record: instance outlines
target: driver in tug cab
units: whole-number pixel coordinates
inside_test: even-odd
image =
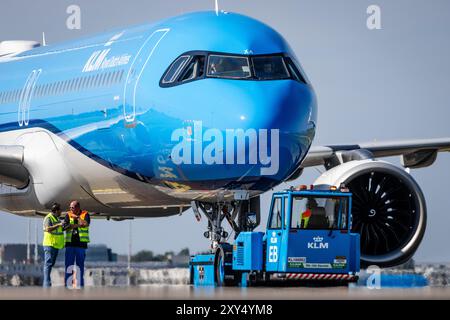
[[[312,209],[317,207],[318,205],[315,199],[311,198],[309,198],[306,205],[306,209],[301,215],[301,223],[300,228],[305,229],[309,226],[308,225],[312,212]]]

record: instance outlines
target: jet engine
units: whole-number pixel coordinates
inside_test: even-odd
[[[343,184],[349,188],[353,195],[352,200],[352,231],[360,233],[361,237],[361,265],[377,265],[381,267],[394,266],[405,262],[410,259],[418,247],[423,237],[426,226],[426,203],[420,187],[410,174],[403,169],[387,162],[377,160],[368,159],[364,160],[354,160],[339,165],[323,173],[314,183],[317,187],[336,186]]]

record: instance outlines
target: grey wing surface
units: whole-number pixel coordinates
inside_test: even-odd
[[[331,167],[337,164],[354,160],[360,160],[370,158],[378,158],[394,156],[401,156],[403,166],[409,168],[418,168],[430,166],[435,162],[438,152],[450,152],[450,138],[437,138],[435,139],[424,139],[397,141],[377,142],[372,142],[356,144],[342,145],[318,146],[312,147],[301,165],[302,168],[321,165],[327,167]]]

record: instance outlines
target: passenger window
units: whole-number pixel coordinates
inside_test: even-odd
[[[88,87],[89,88],[91,88],[93,84],[94,80],[94,77],[93,76],[89,76]]]
[[[205,56],[196,56],[192,58],[192,59],[189,63],[181,78],[180,77],[180,81],[185,82],[185,81],[194,80],[192,79],[203,77],[204,73]]]
[[[109,73],[106,73],[104,79],[104,86],[108,86],[109,84]]]
[[[105,73],[101,75],[101,86],[105,86],[106,84],[106,75]]]
[[[118,79],[119,71],[115,71],[113,74],[112,81],[113,84],[117,83]]]
[[[106,73],[105,76],[104,85],[107,86],[109,85],[109,78],[110,74],[108,73]]]
[[[166,73],[162,81],[163,84],[173,83],[177,78],[181,71],[184,67],[190,58],[190,56],[181,56],[171,65],[169,69]]]
[[[123,69],[120,73],[119,78],[118,82],[119,80],[119,82],[122,81],[123,75],[124,75],[124,71]]]
[[[57,86],[56,93],[59,94],[60,94],[61,90],[62,83],[60,80],[57,84]]]
[[[107,83],[109,87],[113,82],[113,79],[114,73],[110,72],[108,74],[108,79]]]
[[[81,89],[85,89],[86,85],[86,81],[87,77],[83,77],[81,83]]]
[[[281,228],[282,218],[282,205],[281,198],[275,198],[273,204],[271,216],[271,219],[269,227],[271,229],[279,229]]]
[[[81,85],[82,79],[81,77],[77,79],[76,85],[76,89],[77,91],[81,89]]]

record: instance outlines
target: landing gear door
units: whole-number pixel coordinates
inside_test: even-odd
[[[123,100],[124,116],[126,123],[131,123],[135,121],[136,113],[136,93],[139,82],[145,69],[151,62],[151,58],[161,41],[170,29],[160,29],[151,33],[138,51],[131,64],[127,74],[124,91]]]
[[[284,220],[283,199],[284,198],[275,196],[272,201],[271,210],[268,224],[266,234],[266,270],[275,272],[279,270],[278,266],[279,266],[281,250],[282,234],[283,234],[282,225]]]

